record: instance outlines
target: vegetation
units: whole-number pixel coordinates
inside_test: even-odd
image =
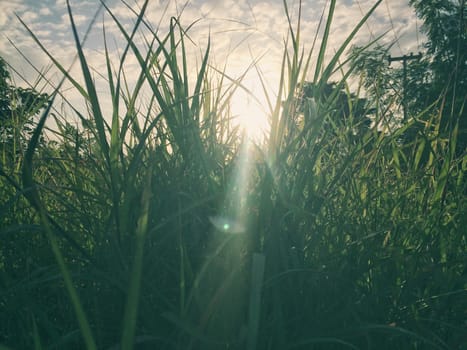
[[[450,109],[438,108],[446,95],[426,96],[426,107],[410,113],[412,119],[387,133],[368,123],[366,115],[383,115],[378,98],[363,99],[350,91],[347,82],[352,73],[361,73],[351,59],[341,60],[354,35],[381,1],[377,2],[327,63],[324,59],[336,1],[331,1],[315,63],[301,51],[300,22],[293,24],[285,7],[290,26],[277,97],[269,99],[271,130],[263,145],[253,145],[230,122],[229,103],[233,92],[242,84],[211,67],[209,41],[194,79],[186,61],[187,29],[174,17],[166,36],[152,32],[141,45],[134,37],[144,29],[147,0],[129,32],[107,6],[103,5],[127,42],[115,63],[106,48],[104,76],[111,96],[111,108],[104,108],[74,23],[72,9],[68,7],[83,84],[59,63],[30,31],[31,35],[84,100],[86,109],[71,105],[73,117],[54,110],[54,100],[60,97],[60,85],[48,96],[31,89],[28,96],[36,97],[18,116],[35,126],[18,144],[9,141],[13,129],[3,128],[0,176],[0,348],[5,349],[345,349],[462,349],[467,343],[465,334],[467,302],[466,245],[465,229],[467,225],[466,180],[467,157],[459,138],[459,121],[465,119],[462,100],[454,99]],[[14,89],[6,72],[2,75],[2,120],[20,113],[10,107]],[[141,68],[134,84],[126,81],[125,64],[131,55]],[[46,122],[52,120],[57,126],[45,132]],[[340,81],[332,84],[337,72],[342,73]],[[449,84],[464,78],[455,74]],[[73,126],[70,116],[81,122]]]
[[[431,0],[411,0],[410,3],[423,21],[422,29],[428,39],[424,45],[426,50],[420,59],[407,61],[407,68],[390,66],[386,63],[390,47],[377,44],[368,51],[358,47],[354,48],[354,55],[353,60],[356,67],[355,72],[361,76],[363,85],[374,103],[378,104],[380,112],[376,119],[383,123],[394,122],[394,114],[401,114],[404,105],[413,125],[407,132],[407,137],[410,141],[415,135],[414,128],[421,127],[420,122],[425,123],[432,114],[440,114],[440,126],[442,137],[451,138],[450,134],[454,129],[458,133],[456,150],[461,155],[467,147],[467,117],[465,108],[467,92],[466,69],[467,36],[466,23],[466,5],[464,0],[449,0],[445,1]]]

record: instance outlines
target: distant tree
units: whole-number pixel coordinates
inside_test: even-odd
[[[311,118],[311,109],[313,105],[319,105],[326,106],[326,112],[331,118],[323,124],[329,128],[332,123],[334,128],[341,129],[344,127],[355,135],[368,130],[371,124],[371,120],[369,116],[373,111],[367,108],[367,100],[345,90],[345,85],[332,82],[327,83],[322,86],[318,86],[311,82],[306,82],[299,87],[297,93],[298,99],[297,112],[304,115],[305,121]]]
[[[48,95],[37,91],[31,88],[25,88],[14,86],[11,81],[11,76],[9,72],[7,64],[4,59],[0,57],[0,148],[2,156],[4,160],[6,155],[12,156],[18,152],[31,130],[32,117],[38,114],[46,105],[49,99]]]
[[[427,40],[424,46],[426,50],[421,60],[412,60],[407,62],[406,83],[403,87],[403,67],[389,66],[388,57],[390,46],[377,45],[372,50],[363,50],[358,47],[354,48],[351,55],[356,74],[360,75],[372,105],[376,107],[378,117],[380,121],[394,123],[401,120],[403,102],[404,98],[409,118],[418,117],[422,111],[425,116],[436,114],[441,116],[441,131],[446,137],[450,136],[458,124],[457,153],[463,153],[467,145],[467,119],[465,106],[467,95],[467,45],[466,14],[465,0],[411,0],[410,3],[414,8],[418,17],[423,20],[422,30],[427,35]],[[415,130],[409,129],[407,140]]]
[[[416,13],[424,22],[422,26],[422,30],[427,36],[428,40],[424,45],[427,50],[427,55],[429,67],[433,73],[433,81],[438,84],[437,89],[444,89],[448,82],[451,87],[465,88],[467,84],[467,63],[466,65],[467,52],[466,9],[465,0],[410,0],[410,4],[414,7]]]
[[[18,117],[23,120],[27,120],[32,116],[38,113],[38,111],[45,107],[49,97],[47,94],[38,92],[31,88],[27,88],[17,87],[11,84],[11,77],[6,63],[2,57],[0,57],[0,120],[3,123],[8,123],[14,117]]]
[[[432,100],[443,95],[444,110],[445,120],[444,125],[448,130],[455,126],[456,122],[459,122],[459,145],[462,152],[467,145],[467,111],[465,107],[467,100],[467,12],[465,0],[411,0],[410,3],[414,8],[417,14],[424,22],[422,28],[428,39],[425,45],[427,51],[425,63],[427,70],[432,78],[429,87],[426,89]]]

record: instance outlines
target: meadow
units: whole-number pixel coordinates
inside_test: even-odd
[[[459,123],[446,123],[442,97],[391,131],[368,125],[367,115],[373,115],[373,125],[380,125],[378,105],[361,106],[347,84],[356,68],[347,54],[354,37],[381,0],[359,23],[340,47],[329,55],[327,46],[336,1],[331,1],[313,50],[303,53],[299,19],[295,24],[284,7],[290,28],[284,48],[278,93],[268,99],[270,130],[263,140],[253,141],[232,121],[229,103],[242,81],[232,81],[211,63],[209,42],[194,77],[185,57],[189,27],[172,17],[168,33],[152,33],[143,44],[134,39],[145,23],[145,3],[131,30],[122,25],[110,8],[104,8],[127,42],[117,62],[105,51],[105,77],[112,104],[104,107],[69,7],[70,27],[74,34],[82,78],[74,77],[53,55],[49,58],[82,98],[86,107],[68,106],[80,125],[69,123],[70,117],[55,108],[63,86],[59,83],[29,125],[27,134],[9,127],[10,136],[2,138],[0,178],[0,349],[269,349],[463,349],[467,346],[466,201],[466,151],[458,148]],[[135,83],[128,84],[123,64],[130,56],[137,61],[140,70]],[[32,31],[39,48],[48,53]]]

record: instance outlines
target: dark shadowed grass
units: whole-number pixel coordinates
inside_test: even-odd
[[[67,115],[52,114],[53,98],[38,122],[21,160],[21,177],[3,160],[0,185],[4,193],[15,193],[2,203],[0,262],[1,280],[0,299],[1,343],[11,348],[196,349],[458,349],[464,344],[466,280],[465,275],[465,179],[466,159],[455,154],[456,128],[449,139],[441,138],[439,128],[442,115],[425,112],[394,133],[386,134],[364,127],[347,87],[347,80],[353,68],[343,56],[354,35],[380,3],[379,0],[329,59],[326,52],[336,1],[331,1],[321,20],[325,30],[309,52],[302,51],[300,21],[292,23],[286,1],[284,7],[289,24],[276,99],[267,97],[272,127],[264,148],[248,144],[231,122],[229,107],[234,89],[243,88],[241,82],[210,66],[210,41],[201,56],[197,74],[191,74],[187,54],[189,26],[184,29],[179,18],[171,18],[167,35],[145,31],[143,42],[135,39],[145,24],[146,0],[129,32],[104,3],[102,7],[126,40],[116,63],[105,45],[106,72],[99,72],[109,88],[111,108],[105,107],[73,20],[73,9],[68,8],[83,84],[51,56],[30,30],[34,39],[82,97],[87,108],[72,107],[82,125],[78,128],[67,122]],[[324,88],[339,73],[338,85],[348,92],[348,115],[342,115],[337,94],[325,95]],[[54,142],[39,142],[47,118],[55,119]],[[315,94],[303,101],[298,98],[299,89],[311,75]],[[124,64],[132,56],[139,64],[139,73],[129,78]],[[420,122],[412,142],[400,142],[405,132]],[[317,49],[316,63],[310,59]]]

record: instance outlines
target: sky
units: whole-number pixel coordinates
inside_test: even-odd
[[[194,70],[198,67],[209,37],[211,41],[211,63],[231,76],[236,79],[248,70],[243,82],[261,104],[256,103],[250,95],[239,92],[233,100],[232,112],[255,128],[262,128],[264,124],[265,97],[255,69],[247,69],[255,61],[272,95],[277,90],[280,68],[288,26],[283,0],[150,0],[146,13],[147,23],[162,36],[166,34],[172,16],[180,16],[184,28],[194,23],[189,33],[191,42],[188,50],[189,64]],[[38,70],[45,72],[48,78],[58,80],[60,76],[48,58],[34,42],[18,18],[19,17],[40,40],[50,53],[67,68],[76,54],[65,0],[0,0],[0,55],[22,76],[30,83],[38,81],[38,74],[22,56],[30,60]],[[406,0],[384,0],[356,37],[354,44],[364,45],[377,36],[386,33],[381,40],[385,43],[395,42],[390,53],[394,55],[402,55],[423,50],[423,37],[419,32],[421,24]],[[328,49],[329,54],[337,49],[358,22],[377,0],[337,0]],[[105,72],[104,50],[102,32],[104,25],[110,49],[117,53],[122,47],[118,30],[103,10],[96,17],[85,46],[88,60],[96,72]],[[302,0],[301,34],[303,47],[309,50],[318,27],[319,20],[323,10],[327,10],[328,0]],[[86,32],[101,3],[97,0],[70,0],[72,11],[81,37]],[[121,0],[107,0],[106,3],[117,17],[130,29],[136,17]],[[293,23],[296,23],[299,0],[286,0]],[[138,11],[143,0],[126,0],[126,4]],[[132,69],[137,69],[137,61],[129,62],[126,69],[130,78]],[[78,101],[78,97],[71,92],[69,99]],[[24,85],[17,76],[17,84]],[[78,75],[77,67],[73,72]]]

